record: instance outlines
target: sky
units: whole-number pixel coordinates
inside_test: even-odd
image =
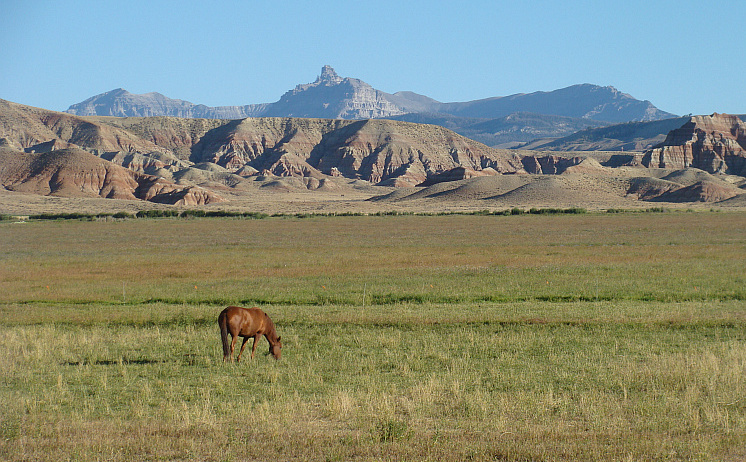
[[[385,92],[412,91],[447,103],[538,91],[549,91],[581,83],[608,85],[674,114],[746,113],[746,103],[743,19],[746,11],[742,0],[551,1],[533,0],[412,1],[400,0],[300,0],[126,1],[0,0],[0,99],[58,111],[98,94],[121,87],[133,93],[160,92],[168,97],[213,106],[275,102],[295,85],[314,81],[324,65],[331,65],[340,76],[358,78]]]

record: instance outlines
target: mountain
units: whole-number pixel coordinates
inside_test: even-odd
[[[237,119],[251,117],[297,117],[353,119],[381,118],[404,113],[411,109],[418,107],[418,103],[409,101],[405,96],[396,96],[374,89],[368,84],[358,79],[341,77],[329,66],[324,66],[319,77],[313,83],[297,85],[294,89],[287,92],[277,102],[268,104],[253,104],[241,106],[230,106],[210,107],[181,100],[168,98],[159,93],[133,94],[121,88],[92,97],[80,103],[72,105],[66,112],[81,116],[149,117],[154,116],[169,116],[187,118]]]
[[[73,115],[84,116],[144,117],[161,116],[168,116],[188,118],[232,119],[249,117],[261,114],[266,105],[227,106],[211,107],[177,99],[172,99],[156,92],[141,94],[133,94],[123,89],[120,88],[89,98],[82,102],[70,106],[66,112]]]
[[[659,110],[648,101],[640,101],[610,86],[605,87],[589,84],[580,84],[548,92],[535,92],[527,94],[519,94],[503,97],[497,97],[458,103],[442,103],[438,107],[438,111],[458,116],[469,117],[493,118],[502,117],[517,112],[526,112],[596,120],[608,122],[617,122],[658,120],[673,117],[675,115]]]
[[[645,122],[630,122],[608,126],[584,129],[560,138],[548,139],[536,139],[531,142],[516,146],[517,149],[559,151],[644,151],[664,141],[668,132],[679,127],[690,119],[686,117],[681,117]]]
[[[312,83],[299,85],[284,94],[278,102],[237,106],[210,107],[168,98],[158,93],[135,95],[120,88],[91,98],[72,106],[65,112],[83,116],[97,115],[125,117],[173,116],[178,117],[235,119],[250,117],[292,117],[356,119],[383,118],[393,117],[408,113],[441,113],[459,117],[490,119],[502,118],[514,113],[523,112],[610,122],[642,121],[669,118],[674,115],[659,110],[648,101],[640,101],[611,87],[602,87],[589,84],[577,85],[549,92],[537,92],[463,102],[445,103],[411,92],[399,92],[391,94],[377,90],[361,80],[353,78],[342,78],[329,66],[324,66],[318,78]]]
[[[265,111],[260,115],[272,117],[295,117],[341,119],[360,119],[383,118],[404,113],[408,110],[394,96],[373,88],[368,84],[358,79],[341,77],[329,66],[324,66],[319,77],[313,83],[299,85],[294,89],[285,93],[278,101],[267,106]]]
[[[431,113],[421,112],[389,117],[390,119],[429,124],[439,125],[487,145],[500,148],[514,148],[528,143],[538,139],[555,138],[563,137],[585,129],[601,127],[605,127],[609,123],[589,119],[521,112],[494,119],[488,119],[461,117],[443,113]]]

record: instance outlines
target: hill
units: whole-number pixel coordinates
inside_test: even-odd
[[[514,172],[522,168],[520,158],[512,151],[493,149],[441,127],[379,119],[359,120],[284,118],[251,118],[234,120],[185,119],[168,117],[132,118],[97,117],[86,118],[0,101],[0,137],[5,145],[18,151],[48,152],[70,147],[85,150],[102,158],[120,163],[134,170],[169,177],[178,171],[203,167],[207,164],[219,167],[226,173],[246,178],[258,175],[284,177],[341,177],[383,185],[409,186],[419,183],[440,172],[461,166],[479,170],[489,167],[496,172]]]
[[[202,205],[224,201],[222,197],[212,192],[199,187],[182,187],[158,177],[139,173],[99,158],[87,152],[77,149],[65,149],[39,153],[24,153],[5,147],[0,147],[0,182],[6,190],[43,195],[71,197],[100,197],[110,199],[134,200],[139,199],[152,202],[177,205]]]
[[[264,117],[230,120],[163,117],[78,117],[0,100],[0,145],[4,149],[0,164],[0,210],[15,210],[14,199],[36,203],[27,194],[87,199],[102,197],[185,205],[229,204],[234,209],[273,212],[295,210],[386,210],[392,207],[404,210],[452,210],[523,206],[611,207],[641,207],[641,201],[727,203],[740,208],[744,177],[715,172],[706,177],[692,174],[691,165],[662,165],[660,159],[643,164],[633,155],[630,162],[612,153],[555,153],[494,149],[439,126],[382,119],[356,120]],[[722,138],[716,130],[731,130],[723,124],[710,124],[711,140]],[[736,165],[738,154],[725,164]],[[672,139],[688,141],[678,135]]]
[[[249,118],[241,120],[224,121],[201,133],[198,138],[184,137],[191,144],[180,151],[189,156],[182,158],[196,164],[212,163],[244,176],[260,175],[311,177],[329,176],[363,180],[380,185],[412,186],[439,172],[461,166],[477,169],[490,167],[499,172],[511,172],[521,168],[520,159],[514,152],[490,148],[441,127],[386,120],[359,120],[284,118]],[[115,125],[145,139],[157,140],[155,134],[172,133],[167,139],[173,140],[186,122],[182,119],[167,118],[151,119],[107,119],[97,119]]]

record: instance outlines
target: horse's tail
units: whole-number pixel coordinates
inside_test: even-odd
[[[224,356],[224,361],[228,359],[230,355],[230,342],[228,332],[228,323],[226,311],[222,311],[219,316],[218,321],[222,343]]]

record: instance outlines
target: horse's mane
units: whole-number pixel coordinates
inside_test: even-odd
[[[278,335],[276,331],[276,328],[273,322],[266,312],[265,314],[264,312],[265,319],[265,323],[266,321],[268,327],[267,332],[267,333],[272,335],[273,337],[273,342],[276,338],[277,340]]]

